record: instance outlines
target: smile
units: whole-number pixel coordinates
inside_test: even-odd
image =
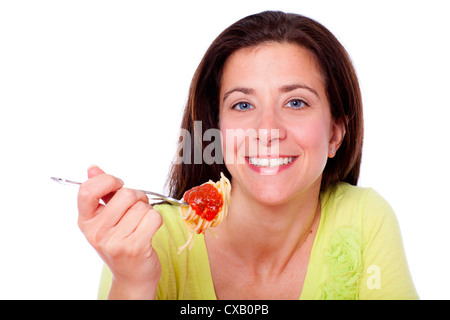
[[[297,158],[295,157],[290,157],[270,158],[263,158],[249,157],[248,160],[251,165],[258,167],[269,168],[274,167],[278,167],[290,164],[292,162]]]

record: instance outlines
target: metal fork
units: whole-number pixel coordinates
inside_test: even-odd
[[[145,194],[152,196],[152,198],[156,198],[164,200],[175,206],[188,206],[189,204],[182,200],[175,199],[161,194],[149,191],[137,189],[133,189],[144,193]],[[79,182],[74,181],[62,178],[55,177],[51,177],[52,180],[61,184],[70,185],[81,185],[81,183]]]

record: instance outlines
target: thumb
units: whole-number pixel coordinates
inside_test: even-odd
[[[95,165],[91,165],[88,169],[88,179],[89,179],[102,174],[106,174],[105,173],[102,169]],[[107,204],[112,197],[114,196],[115,192],[112,192],[108,194],[103,196],[101,199],[105,205],[106,204]],[[123,181],[122,184],[123,186]]]
[[[91,178],[101,174],[104,174],[105,172],[97,166],[95,165],[93,165],[89,167],[87,171],[88,173],[88,178]]]

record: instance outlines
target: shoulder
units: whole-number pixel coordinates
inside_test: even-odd
[[[328,225],[334,229],[338,229],[344,227],[350,227],[361,235],[361,239],[363,243],[367,243],[384,234],[390,233],[395,234],[399,233],[399,227],[397,218],[391,206],[378,192],[371,188],[366,188],[355,186],[345,183],[339,183],[326,192],[323,197],[323,212]]]
[[[332,200],[333,201],[338,201],[342,204],[348,204],[354,206],[355,204],[362,205],[369,203],[371,204],[378,203],[383,203],[387,204],[386,200],[379,194],[374,189],[370,188],[363,187],[351,185],[347,183],[342,182],[330,187],[327,191],[324,192],[323,196]]]
[[[372,254],[388,249],[392,251],[401,252],[402,243],[400,227],[394,211],[388,202],[377,192],[371,188],[366,188],[358,187],[347,184],[338,184],[335,189],[330,191],[324,213],[327,226],[324,228],[329,235],[333,237],[344,232],[354,235],[360,248],[365,255]]]
[[[390,220],[395,219],[395,215],[393,210],[389,203],[376,191],[374,189],[355,186],[345,183],[339,183],[332,187],[322,195],[322,207],[326,208],[329,213],[339,219],[346,219],[359,220],[363,223],[380,223],[387,219]]]
[[[322,218],[318,240],[317,254],[316,259],[320,264],[317,268],[321,272],[316,276],[321,279],[322,293],[322,298],[335,299],[374,298],[376,293],[381,297],[387,298],[394,297],[393,293],[398,293],[399,288],[408,287],[404,297],[414,296],[414,290],[411,280],[405,275],[409,274],[403,250],[400,232],[394,212],[389,204],[379,193],[372,189],[353,186],[345,183],[340,183],[325,192],[322,196]],[[368,290],[370,275],[373,266],[383,271],[383,290]],[[399,272],[404,274],[402,277]]]

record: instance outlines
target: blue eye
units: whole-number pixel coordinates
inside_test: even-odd
[[[250,103],[244,102],[240,102],[236,104],[233,107],[233,109],[235,109],[239,111],[243,111],[253,109],[253,107]]]
[[[303,101],[298,99],[294,99],[294,100],[289,101],[287,105],[285,106],[295,109],[301,109],[308,105]]]

